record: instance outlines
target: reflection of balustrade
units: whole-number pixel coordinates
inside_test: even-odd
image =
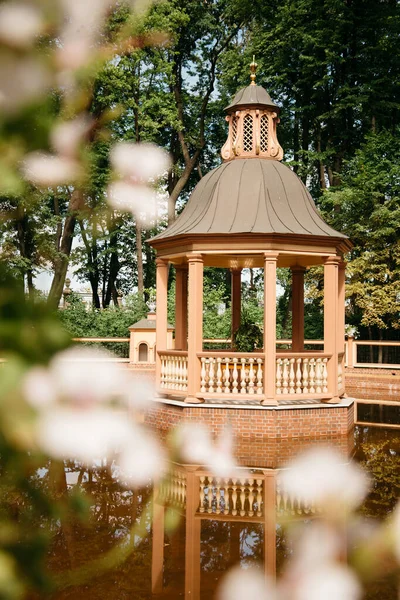
[[[157,502],[170,505],[184,510],[186,503],[186,473],[176,469],[172,469],[161,483],[159,487]]]
[[[327,368],[328,360],[327,356],[318,357],[306,356],[304,354],[293,357],[278,357],[276,360],[276,392],[278,395],[287,394],[328,394],[328,372]]]
[[[240,518],[243,517],[263,517],[263,499],[264,479],[256,475],[252,478],[218,478],[211,475],[201,475],[199,478],[199,502],[198,513],[206,515],[227,515]]]
[[[188,387],[188,358],[186,352],[170,351],[167,353],[160,353],[161,367],[160,389],[173,390],[176,392],[186,392]]]
[[[276,485],[276,512],[278,517],[307,516],[311,516],[319,514],[320,512],[319,508],[313,503],[310,504],[305,502],[301,497],[290,494],[285,490],[278,475]]]
[[[201,366],[201,393],[210,394],[216,393],[221,394],[261,395],[263,392],[263,356],[255,353],[250,355],[242,355],[240,354],[227,356],[223,354],[221,355],[200,354]]]

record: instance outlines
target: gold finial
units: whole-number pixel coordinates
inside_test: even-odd
[[[251,64],[250,65],[251,74],[250,77],[251,81],[251,85],[256,85],[255,81],[256,77],[257,64],[255,61],[255,57],[253,54],[253,60]]]

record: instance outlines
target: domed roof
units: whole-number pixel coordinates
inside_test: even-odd
[[[224,109],[227,111],[231,111],[234,109],[238,109],[241,107],[249,107],[272,108],[279,112],[279,108],[277,104],[274,103],[266,90],[261,86],[251,83],[251,84],[243,88],[237,92],[232,102]]]
[[[348,237],[336,231],[325,223],[318,211],[311,196],[303,183],[291,169],[278,161],[256,158],[248,159],[242,158],[226,162],[203,177],[193,191],[185,208],[172,225],[149,241],[157,241],[185,234],[238,234],[242,233],[265,234],[295,234],[317,236],[325,236],[346,239]]]

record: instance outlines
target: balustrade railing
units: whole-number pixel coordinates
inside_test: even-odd
[[[172,469],[161,483],[158,489],[158,502],[172,506],[179,509],[184,509],[186,504],[186,495],[187,491],[186,478],[186,472],[178,469]]]
[[[278,354],[276,361],[276,395],[296,394],[300,395],[321,394],[328,394],[328,373],[327,366],[330,356],[326,355],[314,356],[301,353],[290,357],[285,355],[281,356]]]
[[[289,493],[283,486],[280,478],[278,474],[276,482],[276,508],[277,516],[283,517],[300,516],[306,516],[317,515],[321,510],[313,503],[307,503],[300,497]]]
[[[263,366],[264,360],[263,355],[255,353],[249,354],[231,355],[216,353],[202,353],[197,355],[201,361],[201,373],[200,392],[203,394],[225,394],[258,395],[263,394]]]
[[[188,361],[187,352],[181,351],[168,351],[160,353],[161,367],[160,388],[163,390],[173,391],[175,393],[186,393],[188,386]]]
[[[263,502],[264,478],[256,475],[252,478],[220,478],[209,475],[200,475],[199,480],[199,503],[198,514],[221,515],[229,515],[235,517],[263,517]]]

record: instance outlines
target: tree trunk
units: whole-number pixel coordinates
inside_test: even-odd
[[[63,230],[60,243],[60,251],[58,256],[54,262],[54,274],[48,298],[48,304],[56,309],[61,299],[68,267],[74,234],[78,211],[83,207],[83,195],[81,191],[75,190],[71,195],[68,208],[68,213],[65,219]]]

